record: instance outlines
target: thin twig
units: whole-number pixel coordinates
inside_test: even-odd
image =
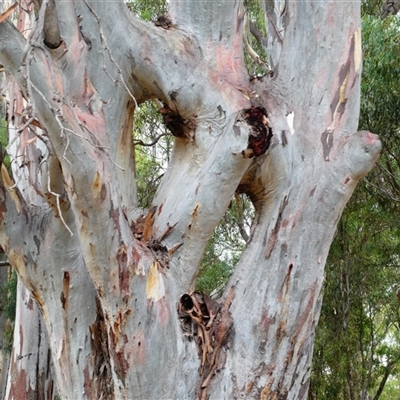
[[[158,142],[161,137],[166,136],[172,136],[172,134],[167,132],[161,134],[154,139],[153,142],[148,143],[144,143],[142,140],[138,140],[134,141],[134,145],[149,146],[153,146]]]
[[[72,238],[73,234],[73,233],[65,221],[63,217],[63,216],[60,205],[60,194],[57,193],[52,191],[51,189],[50,170],[50,166],[48,166],[49,170],[48,173],[48,177],[47,181],[48,185],[48,189],[49,193],[56,197],[56,201],[57,209],[61,220],[63,224],[70,234]]]

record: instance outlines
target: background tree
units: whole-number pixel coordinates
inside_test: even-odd
[[[269,62],[262,60],[247,39],[251,27],[243,2],[170,1],[169,15],[160,16],[151,24],[129,13],[124,1],[105,3],[94,1],[56,2],[52,0],[21,5],[17,28],[3,16],[0,25],[0,61],[14,80],[10,101],[9,122],[12,178],[2,166],[0,243],[24,285],[38,303],[47,333],[58,389],[62,398],[188,398],[228,398],[241,397],[302,399],[307,397],[315,327],[318,320],[325,261],[340,216],[357,183],[373,167],[381,147],[378,137],[366,131],[357,132],[361,62],[360,3],[270,1],[261,3],[267,35],[259,40],[265,47]],[[203,252],[212,233],[225,214],[235,193],[249,196],[255,211],[250,237],[219,303],[194,290]],[[134,142],[131,131],[138,108],[151,98],[175,140],[170,162],[148,210],[139,208],[135,171]],[[26,366],[15,356],[11,366],[16,381],[30,387]],[[244,60],[243,47],[265,71],[265,76],[249,77]],[[29,343],[22,323],[16,322],[15,343]],[[9,394],[17,387],[10,382]]]

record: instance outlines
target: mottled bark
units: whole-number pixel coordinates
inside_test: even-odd
[[[357,132],[361,59],[359,2],[264,2],[269,35],[267,42],[272,70],[267,76],[253,80],[247,75],[242,49],[245,12],[242,2],[170,1],[170,14],[155,24],[143,22],[130,15],[123,2],[84,1],[55,2],[62,44],[54,49],[43,46],[42,30],[48,18],[43,3],[34,32],[26,40],[8,20],[0,24],[0,61],[18,84],[25,102],[14,87],[12,134],[15,140],[9,149],[15,159],[12,179],[3,167],[0,243],[26,287],[38,303],[47,329],[58,387],[63,398],[264,398],[306,399],[315,327],[318,320],[325,261],[339,217],[357,182],[368,172],[379,155],[380,141],[373,133]],[[256,215],[248,245],[219,304],[192,292],[204,247],[236,191],[247,193],[255,205]],[[164,104],[160,112],[176,139],[172,159],[148,213],[137,209],[132,128],[136,106],[148,98],[157,98]]]

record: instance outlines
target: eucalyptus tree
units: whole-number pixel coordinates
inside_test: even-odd
[[[357,130],[359,112],[361,60],[360,2],[262,1],[267,36],[260,39],[269,57],[264,61],[249,42],[250,21],[242,1],[170,1],[168,13],[148,23],[130,12],[123,0],[114,2],[45,0],[32,3],[20,2],[20,13],[16,26],[7,19],[16,4],[2,15],[0,26],[0,62],[13,80],[9,114],[12,173],[1,167],[1,244],[20,279],[39,306],[47,334],[57,387],[62,398],[274,398],[303,399],[307,397],[315,328],[319,315],[325,262],[338,220],[358,181],[371,169],[382,147],[376,134]],[[240,259],[219,302],[194,290],[200,262],[208,239],[226,211],[234,194],[246,193],[256,208],[251,233]],[[171,160],[148,210],[139,209],[132,128],[141,103],[152,98],[175,141]],[[9,393],[15,393],[25,381],[27,393],[31,388],[23,358],[13,357]],[[248,76],[243,49],[266,71],[262,76]],[[16,352],[27,342],[21,318],[15,327]],[[36,380],[45,380],[44,371]]]

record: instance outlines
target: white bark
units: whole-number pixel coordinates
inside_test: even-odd
[[[378,156],[381,144],[375,135],[357,131],[361,63],[359,17],[360,2],[271,2],[286,4],[282,12],[266,4],[269,29],[282,28],[281,37],[269,40],[273,72],[262,79],[250,80],[244,67],[242,48],[244,9],[241,2],[171,1],[170,23],[161,27],[132,18],[122,2],[56,2],[62,45],[52,50],[44,47],[40,30],[27,41],[7,22],[0,23],[0,62],[12,74],[40,124],[50,155],[41,166],[31,126],[23,131],[15,146],[35,168],[26,168],[16,186],[3,170],[2,228],[0,242],[27,288],[39,303],[47,329],[58,386],[63,398],[206,398],[306,398],[314,334],[319,312],[324,265],[338,219],[358,180],[369,171]],[[204,315],[195,315],[197,296],[180,296],[191,292],[206,242],[225,212],[236,190],[247,193],[257,209],[251,239],[224,295],[221,308],[209,301]],[[148,98],[158,98],[164,103],[163,118],[176,137],[172,161],[154,199],[152,210],[144,221],[138,217],[131,131],[135,106]],[[176,307],[180,304],[182,318],[204,336],[199,348],[183,334]],[[39,14],[38,29],[47,25],[44,7]],[[83,16],[80,29],[76,15]]]

